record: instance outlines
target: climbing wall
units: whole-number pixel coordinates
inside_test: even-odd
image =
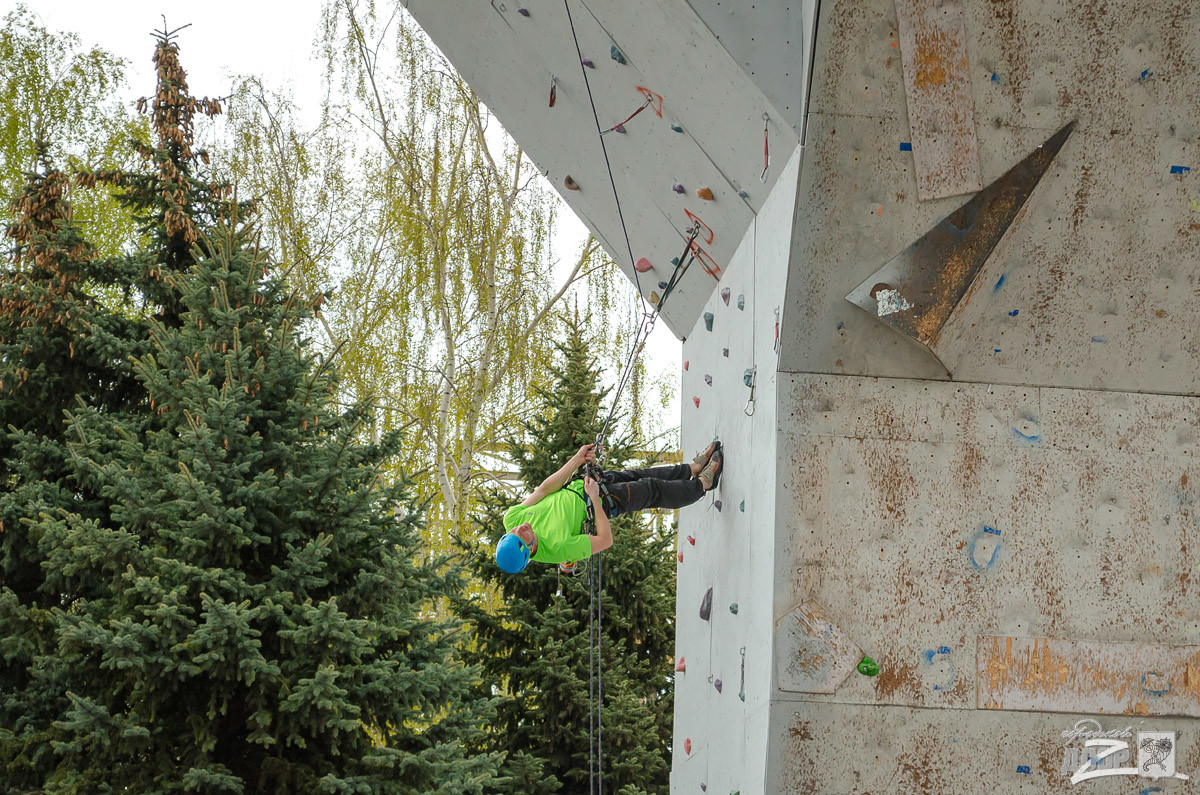
[[[689,455],[719,437],[728,453],[728,470],[717,489],[704,500],[679,512],[676,634],[676,660],[685,669],[676,673],[672,793],[763,792],[771,698],[772,574],[775,551],[776,497],[772,473],[777,443],[776,333],[787,269],[789,238],[802,153],[798,147],[782,169],[778,184],[734,254],[733,267],[710,298],[684,344],[682,443]],[[700,615],[707,602],[707,619]]]
[[[1170,737],[1175,773],[1200,776],[1200,540],[1196,456],[1200,351],[1193,339],[1198,297],[1200,190],[1190,183],[1200,119],[1198,8],[1191,3],[1052,0],[826,0],[821,4],[810,109],[789,268],[779,380],[773,688],[765,791],[773,793],[1189,792],[1196,781],[1150,777],[1139,756],[1139,740]],[[1071,784],[1089,751],[1069,731],[1081,720],[1094,730],[1127,732],[1125,749],[1103,763],[1113,774]],[[1005,176],[1031,158],[1042,161],[1012,181]]]
[[[687,333],[727,268],[738,245],[775,184],[786,159],[799,143],[811,54],[815,0],[796,1],[758,13],[754,30],[728,25],[729,9],[712,2],[691,4],[684,0],[624,0],[618,3],[589,0],[407,0],[407,8],[616,261],[650,299],[670,277],[691,227],[700,226],[698,258],[663,308],[662,319],[679,337]],[[603,131],[642,111],[603,138],[614,179],[610,180],[588,93],[589,85]],[[757,73],[758,63],[786,64],[786,69]],[[620,216],[613,196],[613,181],[620,197]],[[649,269],[635,275],[634,262]],[[761,43],[759,29],[771,33]],[[586,65],[580,65],[575,39]]]
[[[408,0],[413,14],[647,297],[668,277],[690,227],[704,253],[662,314],[684,343],[682,439],[687,455],[721,437],[730,466],[718,491],[680,512],[673,793],[802,793],[1187,792],[1200,772],[1200,473],[1194,465],[1200,417],[1200,343],[1195,339],[1200,263],[1200,190],[1192,185],[1200,123],[1200,6],[1180,0],[829,0],[735,3],[723,0]],[[619,219],[583,75],[587,75],[602,129],[626,123],[604,137],[625,222]],[[1127,744],[1092,770],[1088,730]],[[1106,774],[1072,784],[1079,771]]]

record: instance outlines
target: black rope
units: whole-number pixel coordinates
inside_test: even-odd
[[[650,105],[650,99],[623,122],[606,131],[602,128],[570,8],[569,0],[563,0],[567,15],[613,194],[638,295],[642,318],[628,356],[608,414],[595,440],[595,452],[598,462],[605,457],[604,441],[620,398],[633,370],[633,364],[653,328],[655,320],[666,300],[695,258],[694,241],[699,232],[699,223],[692,228],[684,250],[657,306],[649,308],[643,293],[612,167],[605,141],[605,134],[628,122]],[[602,636],[602,569],[603,553],[597,553],[595,566],[589,568],[589,793],[603,795],[602,678],[601,640]]]
[[[594,611],[594,577],[591,569],[589,568],[588,580],[589,594],[589,621],[588,625],[589,637],[589,726],[588,730],[589,740],[589,795],[595,792],[595,773],[594,769],[595,755],[595,746],[594,742],[595,730],[594,692],[595,688],[594,665],[593,615]]]
[[[564,6],[566,10],[572,33],[582,74],[595,122],[596,129],[600,142],[612,188],[618,214],[624,235],[630,262],[643,312],[646,312],[646,302],[642,292],[628,231],[627,226],[624,220],[620,200],[604,138],[603,131],[598,114],[587,73],[587,69],[583,64],[583,56],[569,6],[569,0],[564,0]]]
[[[603,552],[597,555],[596,569],[597,593],[596,597],[597,613],[597,711],[597,737],[596,746],[597,750],[598,788],[598,795],[603,795],[604,789],[603,756],[602,703],[603,699],[602,692],[602,656],[600,652],[600,645],[602,634],[602,584]]]

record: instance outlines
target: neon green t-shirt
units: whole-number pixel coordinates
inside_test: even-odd
[[[506,511],[503,522],[506,531],[511,531],[524,522],[529,522],[537,538],[537,548],[532,560],[545,563],[559,563],[586,559],[592,554],[589,536],[581,533],[586,514],[581,481],[573,481],[562,489],[545,497],[534,506],[514,505]]]

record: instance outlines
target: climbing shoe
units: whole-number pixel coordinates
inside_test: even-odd
[[[723,449],[719,442],[715,442],[716,448],[713,452],[710,459],[698,476],[700,480],[705,492],[710,491],[718,486],[723,471],[724,457]]]
[[[719,446],[718,441],[714,441],[694,457],[693,463],[698,465],[702,468],[707,464],[716,450]]]

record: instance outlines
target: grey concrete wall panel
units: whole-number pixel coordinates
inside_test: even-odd
[[[1160,644],[1125,643],[1003,636],[980,636],[976,642],[976,704],[981,709],[1081,712],[1109,714],[1200,717],[1200,646],[1168,646]]]
[[[703,247],[713,263],[723,270],[778,177],[784,160],[800,142],[795,132],[683,0],[632,0],[618,4],[571,0],[571,10],[583,54],[596,65],[587,73],[603,128],[617,124],[643,103],[642,86],[662,96],[660,119],[657,102],[626,125],[626,134],[612,133],[605,138],[635,259],[646,257],[655,268],[638,279],[645,296],[668,278],[693,215],[701,218],[715,239]],[[410,11],[632,280],[633,273],[565,8],[561,2],[530,5],[530,17],[517,14],[517,2],[482,5],[470,0],[409,0]],[[680,337],[690,329],[717,281],[698,267],[692,267],[663,310],[663,321]],[[777,163],[761,184],[763,112],[771,118],[770,141]],[[556,106],[547,107],[551,80],[558,79]],[[569,173],[582,190],[566,191],[561,184]],[[609,57],[614,44],[627,62],[622,66]],[[696,197],[700,187],[712,190],[713,202]],[[671,189],[676,183],[686,188],[682,196]]]
[[[811,69],[812,47],[816,6],[815,0],[788,0],[759,4],[752,8],[736,0],[688,0],[691,7],[733,59],[741,66],[797,135],[802,137],[806,99],[807,79]]]
[[[977,191],[982,188],[974,108],[961,0],[896,0],[901,58],[918,197],[923,201]]]
[[[1079,428],[1120,423],[1108,393],[796,374],[781,388],[780,517],[789,529],[776,552],[776,617],[811,598],[825,606],[835,622],[881,666],[878,678],[852,676],[831,696],[809,696],[805,699],[963,709],[975,707],[977,635],[1034,636],[1112,642],[1194,645],[1200,636],[1200,600],[1196,594],[1196,477],[1188,432],[1197,410],[1195,398],[1127,395],[1125,415],[1158,412],[1161,437],[1187,441],[1163,445],[1147,456],[1125,451],[1120,445],[1080,444]],[[1083,712],[1089,705],[1066,702],[1059,708]],[[797,697],[781,690],[780,700]]]
[[[783,738],[770,754],[770,777],[765,791],[774,795],[904,795],[955,794],[1041,795],[1070,793],[1092,795],[1168,795],[1195,791],[1194,781],[1153,780],[1133,775],[1098,778],[1070,785],[1070,771],[1077,768],[1078,744],[1065,742],[1062,732],[1070,730],[1078,720],[1096,716],[1054,713],[976,712],[895,708],[885,710],[851,705],[796,703],[772,713],[772,736]],[[1135,741],[1139,731],[1176,731],[1178,740],[1177,769],[1186,773],[1200,769],[1200,749],[1196,721],[1176,718],[1112,718],[1101,718],[1103,729],[1129,729]]]
[[[980,285],[943,331],[946,364],[958,380],[1184,394],[1200,393],[1200,342],[1187,320],[1200,312],[1196,281],[1200,258],[1200,214],[1193,205],[1197,132],[1200,128],[1200,36],[1195,35],[1198,7],[1176,0],[1095,4],[1074,0],[999,3],[967,0],[964,6],[983,178],[990,183],[1070,119],[1079,125],[1018,222],[992,254],[979,277]],[[909,139],[893,0],[831,1],[822,4],[811,96],[807,152],[794,237],[782,368],[793,371],[927,378],[946,377],[914,355],[898,350],[894,340],[838,300],[960,204],[961,199],[917,200]]]

